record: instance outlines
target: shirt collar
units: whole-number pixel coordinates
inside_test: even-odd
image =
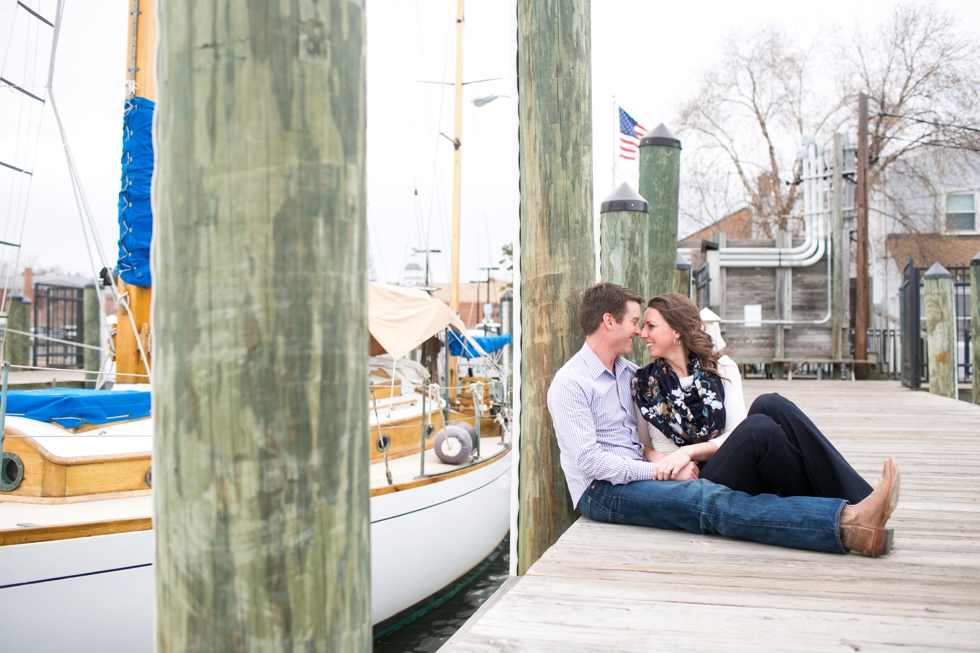
[[[597,379],[605,372],[610,372],[587,343],[583,344],[581,351],[582,358],[592,378]],[[625,359],[618,355],[614,364],[614,371],[613,375],[618,378],[624,369],[629,367]]]

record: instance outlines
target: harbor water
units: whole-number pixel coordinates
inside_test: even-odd
[[[509,576],[509,534],[484,563],[478,573],[467,583],[456,590],[454,594],[415,620],[399,629],[376,640],[373,647],[373,653],[435,653],[479,608],[503,583]]]

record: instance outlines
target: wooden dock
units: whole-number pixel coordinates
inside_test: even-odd
[[[865,478],[876,479],[886,456],[896,457],[902,474],[901,501],[889,524],[896,530],[893,552],[881,559],[798,551],[712,536],[603,524],[581,518],[522,578],[511,578],[444,647],[441,651],[785,651],[980,650],[980,407],[902,388],[898,382],[798,381],[746,381],[746,403],[761,393],[778,392],[799,404]]]

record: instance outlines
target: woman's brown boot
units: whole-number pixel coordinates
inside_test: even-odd
[[[841,536],[844,547],[858,554],[873,557],[881,556],[890,550],[894,531],[885,528],[885,524],[895,509],[899,498],[900,476],[897,465],[892,458],[885,461],[882,476],[871,495],[856,505],[845,507],[841,517]]]

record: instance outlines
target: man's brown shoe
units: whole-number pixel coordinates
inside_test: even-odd
[[[842,542],[845,547],[858,554],[873,557],[881,556],[890,550],[893,538],[893,530],[885,528],[885,524],[895,509],[899,498],[900,476],[897,465],[892,458],[885,461],[882,476],[871,495],[854,506],[846,506],[841,517],[841,532]]]

